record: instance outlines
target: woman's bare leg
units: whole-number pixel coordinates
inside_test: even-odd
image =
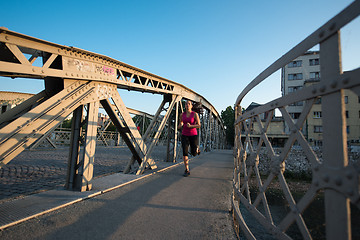
[[[189,163],[188,156],[183,156],[184,166],[185,166],[185,170],[189,172]]]

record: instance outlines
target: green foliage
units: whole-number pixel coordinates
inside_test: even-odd
[[[226,136],[227,144],[233,146],[234,146],[234,135],[235,137],[234,127],[235,113],[234,109],[230,106],[229,105],[226,109],[226,110],[221,111],[221,118],[225,127]]]
[[[116,130],[116,128],[114,124],[113,123],[109,123],[111,124],[107,127],[106,131],[111,131],[115,132]]]
[[[64,120],[62,124],[61,125],[62,128],[67,128],[71,129],[72,122],[72,118],[70,119],[68,119]]]

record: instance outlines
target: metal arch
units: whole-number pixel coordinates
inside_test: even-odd
[[[319,191],[324,191],[326,236],[327,239],[351,239],[351,220],[350,201],[355,207],[360,208],[359,178],[360,174],[356,167],[348,164],[345,107],[343,93],[345,88],[360,96],[360,68],[343,73],[341,68],[340,29],[360,15],[360,1],[355,1],[345,9],[275,62],[252,81],[240,94],[235,103],[235,136],[234,159],[233,194],[232,202],[234,218],[236,224],[248,239],[255,239],[254,230],[250,228],[240,209],[240,205],[243,205],[271,236],[277,239],[292,239],[286,232],[291,225],[296,225],[304,239],[313,239],[303,216],[303,213],[313,201]],[[242,113],[241,101],[247,93],[273,73],[295,59],[309,49],[320,42],[321,62],[321,79],[318,84],[309,86],[300,90],[269,102],[248,112]],[[283,174],[286,167],[285,160],[295,140],[301,146],[311,166],[312,172],[312,183],[303,197],[296,202]],[[308,143],[301,130],[314,102],[318,97],[322,97],[323,125],[323,161],[321,162]],[[272,114],[268,115],[265,125],[260,121],[260,114],[279,109],[286,123],[292,131],[280,154],[275,152],[267,134],[269,124]],[[290,209],[279,221],[275,222],[266,197],[268,192],[270,183],[277,179]],[[270,159],[270,173],[264,178],[259,173],[259,162],[264,161],[258,154],[263,143],[265,146],[267,155]],[[286,106],[299,101],[305,101],[306,103],[298,120],[294,121],[286,110]],[[251,133],[255,124],[259,125],[261,136],[260,141],[257,147],[253,146]],[[251,197],[253,189],[257,190],[255,197]],[[251,177],[255,181],[255,187],[250,181]],[[259,206],[265,207],[260,211]]]
[[[0,28],[0,76],[16,78],[18,77],[44,79],[45,85],[45,90],[0,116],[0,167],[4,166],[22,151],[30,146],[56,128],[70,113],[75,114],[70,139],[71,144],[69,156],[68,170],[66,186],[70,189],[76,189],[82,191],[91,189],[92,169],[96,139],[97,126],[94,124],[98,109],[102,105],[134,156],[129,163],[127,171],[133,167],[136,160],[139,166],[135,173],[141,174],[146,167],[156,168],[156,164],[151,158],[151,151],[158,142],[165,129],[171,129],[167,125],[173,118],[172,113],[174,106],[178,107],[181,100],[186,99],[202,103],[208,114],[209,118],[217,119],[220,131],[212,131],[220,136],[205,134],[211,144],[216,139],[220,139],[225,133],[218,113],[212,105],[203,97],[185,86],[105,56],[80,49],[56,44],[11,31],[5,28]],[[130,115],[135,111],[127,109],[120,96],[118,89],[124,89],[132,91],[150,92],[163,95],[164,99],[146,132],[141,135]],[[169,146],[177,140],[177,131],[168,131],[167,137]],[[169,157],[171,162],[177,158],[178,152],[177,147]],[[84,146],[84,153],[80,156],[80,145]],[[160,114],[165,111],[164,117]]]
[[[0,41],[1,45],[0,50],[0,76],[33,78],[42,79],[50,77],[64,79],[96,81],[114,84],[120,89],[163,94],[179,95],[190,100],[202,103],[204,107],[210,110],[220,119],[220,117],[215,108],[202,96],[188,88],[182,85],[111,58],[106,56],[94,53],[80,49],[56,44],[14,32],[2,27],[0,30]],[[37,66],[33,65],[35,59],[42,58],[43,62],[43,66]],[[32,56],[28,60],[24,54]]]

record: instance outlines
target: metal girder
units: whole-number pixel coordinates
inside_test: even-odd
[[[91,83],[78,81],[71,84],[65,89],[37,106],[11,122],[4,127],[0,129],[0,167],[7,163],[22,151],[33,143],[39,138],[56,125],[63,121],[66,116],[81,104],[87,101],[89,97],[95,98],[97,87],[95,83]]]
[[[157,143],[164,128],[167,121],[176,102],[180,101],[181,97],[179,96],[171,96],[172,98],[171,102],[168,101],[170,101],[169,96],[164,96],[164,101],[162,102],[169,102],[169,106],[164,117],[163,118],[151,141],[148,145],[149,145],[146,156],[145,161],[142,162],[138,169],[137,174],[141,174],[145,169],[147,163],[150,159],[150,156],[152,151],[154,147]],[[163,104],[164,103],[160,104],[163,105]]]
[[[42,79],[49,77],[63,79],[83,80],[104,82],[114,84],[119,88],[136,91],[164,94],[178,95],[190,100],[202,103],[204,107],[210,110],[219,119],[221,119],[215,108],[202,96],[188,88],[180,84],[124,63],[106,56],[83,50],[78,48],[61,45],[42,40],[11,31],[5,28],[0,28],[0,76],[15,77],[37,78]],[[35,66],[33,60],[37,58],[42,58],[43,66]],[[30,59],[26,59],[25,54],[31,54]]]
[[[211,112],[208,112],[207,119],[205,120],[206,124],[206,128],[204,144],[204,151],[211,151],[212,147],[211,137],[212,135],[212,116]]]
[[[79,173],[79,156],[81,141],[82,127],[83,109],[83,105],[78,106],[73,112],[72,128],[70,142],[70,148],[68,161],[67,180],[65,186],[68,189],[76,189],[80,190],[81,183],[81,179]]]
[[[180,104],[181,99],[175,103],[175,108],[172,115],[169,117],[168,124],[168,129],[167,150],[167,154],[166,161],[171,162],[176,162],[180,147],[178,146],[180,133],[179,135],[178,131],[178,127],[179,113]]]
[[[352,239],[350,202],[355,207],[360,208],[360,174],[355,164],[349,164],[347,142],[346,122],[346,105],[344,101],[344,90],[350,90],[360,96],[360,68],[343,73],[341,67],[340,29],[354,19],[360,15],[360,1],[355,1],[345,9],[271,65],[246,86],[235,101],[235,135],[233,189],[233,200],[232,200],[234,219],[239,225],[248,239],[255,239],[253,230],[247,224],[247,220],[241,212],[240,204],[246,207],[248,211],[262,226],[265,231],[277,239],[293,239],[287,232],[291,226],[297,229],[303,239],[312,239],[312,233],[305,218],[304,213],[314,201],[319,193],[324,192],[324,207],[325,219],[322,225],[326,227],[326,239]],[[250,111],[242,113],[241,102],[247,93],[273,73],[295,59],[316,44],[320,44],[321,60],[321,78],[320,82],[271,101]],[[288,166],[286,160],[295,142],[297,142],[297,147],[301,148],[310,166],[312,182],[301,197],[295,198],[284,174]],[[321,96],[323,151],[320,159],[309,144],[302,131],[314,103]],[[285,123],[291,131],[283,148],[275,151],[267,134],[272,115],[276,109],[280,110]],[[274,214],[267,200],[270,186],[274,182],[278,183],[282,195],[286,202],[287,210],[285,214],[276,213],[277,222],[273,220]],[[285,107],[300,101],[306,102],[298,119],[292,119]],[[254,125],[258,125],[261,136],[257,147],[252,143]],[[260,175],[259,164],[266,162],[265,158],[268,158],[269,170],[266,174]],[[265,113],[269,113],[264,126],[260,116]],[[260,155],[261,148],[265,150],[266,154]]]
[[[81,191],[92,190],[92,185],[91,181],[93,177],[93,170],[95,153],[97,130],[98,117],[99,101],[88,103],[88,112],[86,121],[87,121],[85,140],[84,144],[83,161],[81,164],[80,172],[82,176]]]
[[[128,114],[128,112],[120,112],[120,110],[115,108],[123,106],[121,102],[116,105],[112,105],[108,99],[101,101],[101,103],[104,108],[112,121],[119,132],[122,138],[129,148],[132,153],[134,157],[138,162],[140,164],[145,155],[146,151],[146,146],[141,139],[142,139],[139,133],[136,134],[137,129],[130,116],[126,116],[126,120],[121,117],[123,116],[118,114]],[[135,136],[131,133],[135,133],[137,137],[139,139],[135,139]],[[129,128],[128,123],[130,126]]]
[[[60,123],[54,126],[51,130],[46,133],[41,137],[37,140],[36,141],[35,143],[31,145],[29,149],[32,150],[36,149],[42,142],[47,141],[49,142],[52,147],[56,149],[57,147],[55,143],[53,143],[49,137],[49,135],[53,133],[56,128],[58,128],[61,123],[60,121]]]
[[[164,98],[159,107],[151,122],[143,136],[143,140],[146,145],[150,145],[150,142],[149,137],[155,135],[155,131],[158,129],[160,124],[158,124],[159,122],[161,112],[165,110],[164,108],[165,104],[169,101],[164,95]],[[135,159],[134,155],[123,172],[127,173],[130,172],[131,169],[135,162],[136,157]],[[141,163],[142,162],[138,161],[139,165],[141,165]],[[147,153],[145,154],[149,154],[151,153]]]
[[[77,108],[73,113],[72,131],[70,147],[68,167],[66,187],[67,189],[83,191],[88,191],[92,189],[93,168],[95,156],[95,152],[97,131],[99,101],[87,103],[87,112],[86,119],[82,123],[83,114],[85,107],[82,105]],[[82,136],[82,127],[86,122],[86,128],[84,136]],[[80,151],[80,148],[83,140],[83,151]]]

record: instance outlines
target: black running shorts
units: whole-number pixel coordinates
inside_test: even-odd
[[[182,138],[181,143],[182,141],[183,156],[188,156],[189,148],[190,145],[191,155],[195,156],[197,155],[198,141],[198,135],[190,136],[188,136],[182,135]]]

